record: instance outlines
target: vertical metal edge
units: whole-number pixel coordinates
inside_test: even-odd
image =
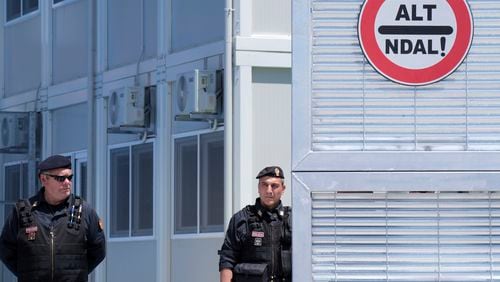
[[[293,0],[292,5],[292,80],[292,170],[293,172],[303,159],[307,157],[311,149],[311,141],[312,137],[311,132],[311,23],[310,0]]]
[[[292,172],[292,205],[293,209],[292,222],[292,245],[293,249],[292,260],[292,275],[293,281],[312,281],[312,255],[311,248],[312,244],[311,229],[311,198],[310,191],[306,184],[302,182],[298,174]]]

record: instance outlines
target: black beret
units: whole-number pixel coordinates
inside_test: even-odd
[[[278,166],[268,166],[270,167],[266,167],[259,172],[256,178],[259,179],[265,176],[277,177],[280,178],[284,179],[284,177],[283,170]]]
[[[40,173],[42,172],[51,170],[59,168],[71,168],[71,158],[69,157],[58,155],[54,155],[47,158],[41,162],[39,163],[38,168]]]

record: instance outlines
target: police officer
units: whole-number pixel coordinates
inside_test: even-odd
[[[248,205],[231,218],[223,245],[219,253],[220,257],[219,265],[220,277],[220,282],[239,281],[291,281],[291,208],[282,205],[281,198],[286,188],[283,171],[278,165],[263,168],[257,175],[259,196],[254,205]]]
[[[72,172],[70,158],[58,155],[54,155],[46,159],[39,164],[39,172],[38,176],[43,186],[36,195],[28,199],[19,201],[6,221],[0,239],[0,257],[5,264],[18,278],[18,282],[31,281],[55,282],[62,281],[88,281],[88,275],[105,257],[105,239],[102,222],[94,210],[81,198],[72,194],[71,187]]]

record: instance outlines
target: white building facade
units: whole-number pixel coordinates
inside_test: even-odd
[[[253,202],[257,194],[255,175],[265,165],[281,165],[291,180],[291,0],[236,0],[232,1],[172,0],[1,0],[0,17],[3,24],[0,30],[0,117],[4,123],[0,162],[0,220],[1,224],[17,199],[34,194],[39,187],[35,170],[37,161],[55,153],[73,157],[74,191],[93,205],[104,220],[107,239],[107,257],[91,276],[92,281],[218,281],[218,250],[222,243],[225,226],[232,213]],[[187,103],[187,109],[197,109],[192,99],[194,88],[185,89],[179,86],[180,76],[192,74],[196,70],[213,74],[216,79],[209,81],[209,90],[201,86],[197,91],[208,91],[216,103],[215,112],[198,114],[196,110],[184,111],[180,104]],[[3,265],[0,271],[1,281],[16,281]],[[291,204],[291,191],[285,195],[284,203]]]

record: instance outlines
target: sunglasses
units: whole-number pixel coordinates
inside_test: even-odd
[[[72,173],[71,175],[66,175],[62,176],[49,174],[43,174],[49,176],[53,178],[57,181],[60,182],[64,182],[67,178],[70,182],[71,181],[73,177]]]

